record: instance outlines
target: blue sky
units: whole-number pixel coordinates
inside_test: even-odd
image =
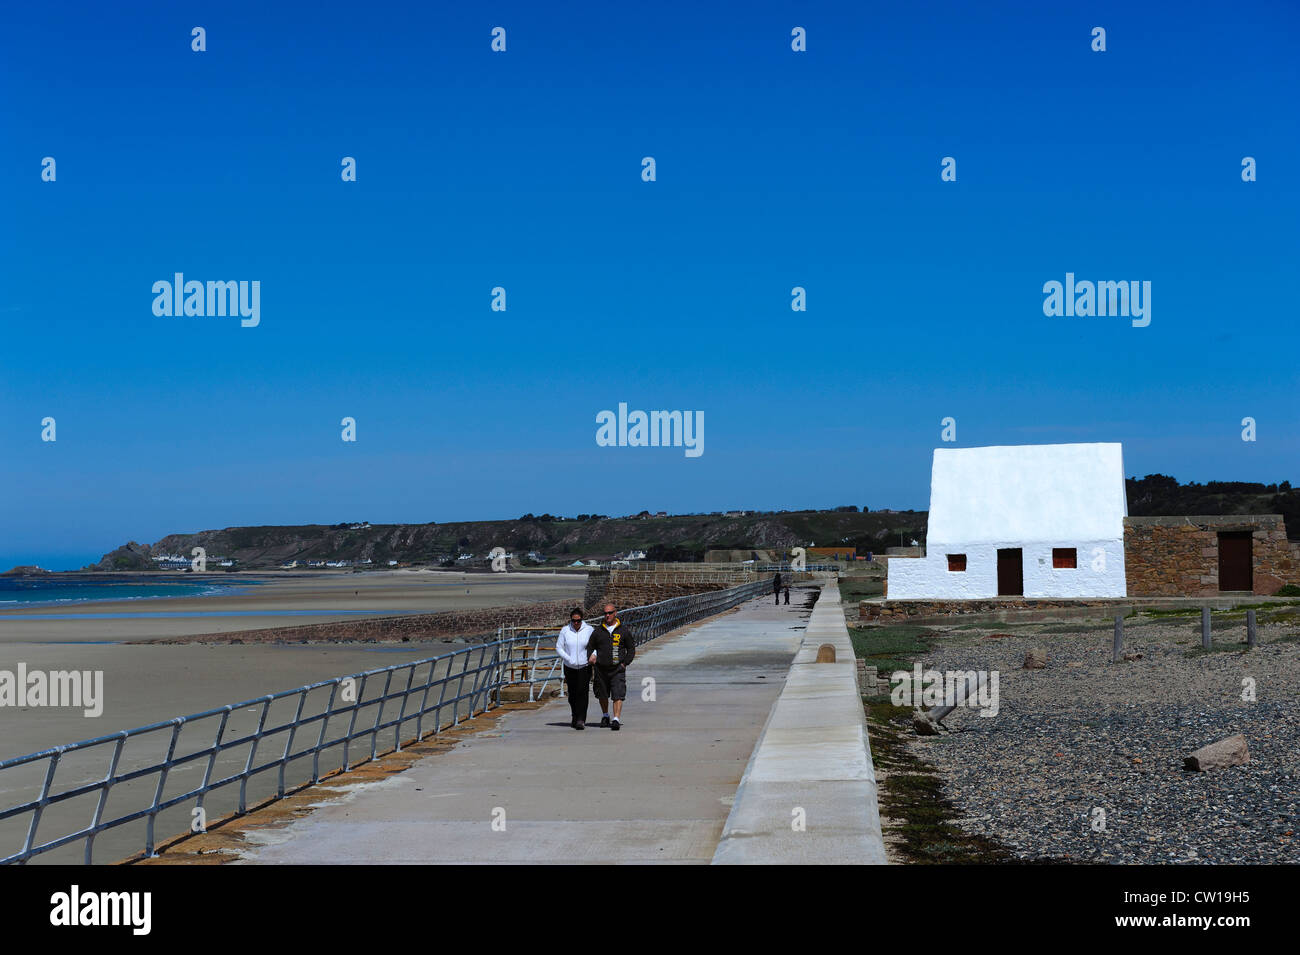
[[[927,505],[930,458],[945,415],[957,419],[957,446],[1121,440],[1129,475],[1296,482],[1299,410],[1294,342],[1300,249],[1297,181],[1300,13],[1293,3],[1183,4],[914,3],[876,9],[854,4],[758,3],[727,9],[688,4],[268,4],[9,4],[0,15],[0,454],[0,565],[79,566],[126,540],[235,524],[488,519],[538,513]],[[1151,281],[1153,322],[1043,316],[1043,284],[1070,271],[1082,279]],[[706,450],[596,447],[595,415],[618,406],[704,411]],[[188,279],[261,281],[261,322],[153,315],[151,284],[180,270]],[[940,182],[941,157],[957,158],[957,182]],[[1258,182],[1241,182],[1241,157],[1257,158]],[[341,157],[357,158],[357,182],[340,181]],[[808,312],[790,311],[793,286],[807,288]],[[656,157],[658,181],[641,182],[641,157]],[[492,27],[507,28],[507,52],[489,50]],[[191,27],[207,29],[207,52],[190,51]],[[807,28],[808,52],[790,50],[792,27]],[[1244,416],[1258,419],[1258,441],[1239,440]],[[492,287],[507,289],[507,312],[489,310]],[[342,417],[357,419],[358,441],[340,440]],[[57,442],[39,440],[44,416],[56,417]],[[1107,29],[1107,52],[1090,50],[1092,27]],[[41,182],[42,157],[56,158],[57,181]]]

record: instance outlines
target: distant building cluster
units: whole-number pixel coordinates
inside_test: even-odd
[[[159,570],[178,570],[191,569],[193,565],[193,558],[172,554],[153,555],[151,558]],[[217,556],[208,556],[206,559],[207,563],[226,568],[233,568],[237,562],[232,558]]]

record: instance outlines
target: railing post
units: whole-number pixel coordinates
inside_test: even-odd
[[[384,688],[379,699],[374,723],[371,732],[372,737],[371,760],[375,759],[377,755],[377,736],[391,688],[393,670],[389,670],[386,676]]]
[[[363,703],[366,684],[368,679],[368,674],[363,674],[361,682],[357,692],[357,698],[353,701],[347,734],[343,743],[343,760],[342,771],[347,772],[350,767],[350,744],[353,739],[358,712]]]
[[[251,743],[245,769],[241,779],[238,814],[243,815],[246,811],[246,789],[251,773],[259,743],[263,735],[267,716],[274,697],[269,694],[264,700],[262,710],[259,716],[257,730]]]
[[[125,741],[128,734],[124,731],[119,736],[106,774],[104,778],[97,805],[86,842],[84,854],[84,864],[88,866],[92,864],[92,852],[94,839],[101,821],[103,812]],[[200,806],[202,797],[200,793]]]
[[[49,793],[58,763],[63,751],[61,746],[51,754],[38,803],[34,809],[22,855],[23,862],[34,847],[36,833],[43,810],[49,799]]]
[[[1206,606],[1202,608],[1201,621],[1202,648],[1206,650],[1211,649],[1211,627],[1210,608]]]
[[[1123,636],[1123,616],[1117,613],[1114,618],[1113,646],[1112,651],[1112,662],[1115,663],[1119,662],[1122,656]]]
[[[284,751],[282,755],[278,772],[277,797],[283,797],[286,789],[285,776],[286,769],[290,756],[297,727],[301,719],[307,693],[306,686],[300,692],[298,703],[293,721],[289,728]]]
[[[395,740],[394,751],[401,752],[401,727],[406,718],[406,709],[412,687],[417,663],[411,663],[406,685],[402,693],[401,704],[398,716],[394,729],[394,736]]]
[[[427,711],[428,693],[433,684],[433,679],[437,669],[437,658],[429,661],[429,675],[423,690],[419,711],[417,717],[416,735],[415,738],[417,742],[423,739],[423,733],[422,729],[423,717]]]
[[[183,718],[178,718],[172,721],[173,725],[172,735],[169,744],[166,759],[160,768],[158,782],[152,807],[147,819],[145,856],[151,858],[155,856],[155,823],[159,805],[165,785],[166,779],[174,757],[176,743],[183,723]]]
[[[453,701],[453,725],[459,725],[459,705],[464,696],[464,681],[469,669],[469,656],[470,650],[466,649],[463,653],[463,661],[462,669],[458,677],[458,682],[456,690],[456,696]]]
[[[322,715],[320,731],[313,755],[312,784],[319,782],[319,759],[324,743],[330,718],[334,712],[334,705],[338,689],[343,677],[335,680],[332,686],[326,708]]]
[[[1253,608],[1247,611],[1247,644],[1249,649],[1255,648],[1257,640],[1256,611]]]

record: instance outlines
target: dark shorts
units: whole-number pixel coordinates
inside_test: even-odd
[[[625,668],[618,666],[607,669],[598,665],[593,667],[595,694],[598,699],[611,699],[621,701],[626,699],[626,679]]]

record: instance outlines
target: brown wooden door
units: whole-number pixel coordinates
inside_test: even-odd
[[[998,549],[997,557],[998,596],[1018,596],[1023,595],[1023,569],[1022,548]]]
[[[1219,587],[1220,591],[1253,591],[1252,554],[1252,536],[1250,531],[1243,532],[1222,532],[1218,534],[1218,555]]]

